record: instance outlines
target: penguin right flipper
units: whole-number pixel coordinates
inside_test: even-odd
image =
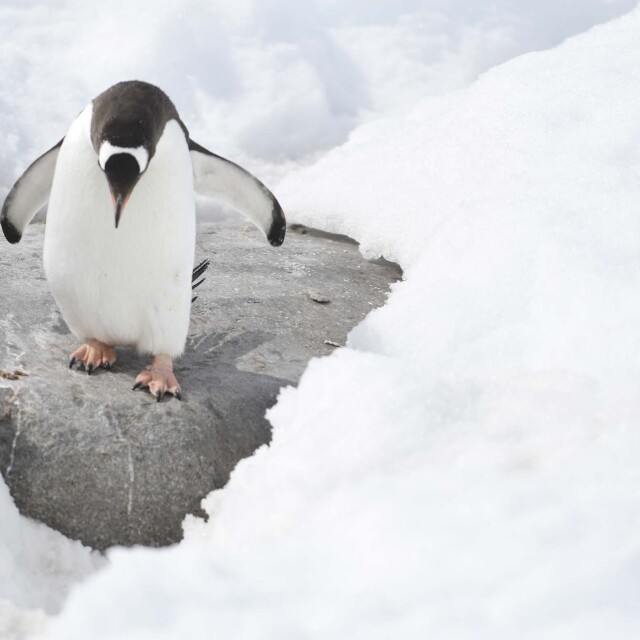
[[[58,154],[64,138],[32,163],[14,185],[6,198],[0,214],[0,224],[7,240],[13,244],[19,242],[25,227],[29,224],[40,208],[48,201],[51,190]]]
[[[222,199],[249,218],[264,234],[272,246],[280,246],[284,241],[286,230],[286,221],[281,206],[268,188],[253,175],[238,165],[209,151],[189,138],[188,143],[194,171],[194,190],[202,195]]]

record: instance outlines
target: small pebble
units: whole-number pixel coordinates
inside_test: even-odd
[[[321,304],[328,304],[331,300],[316,290],[312,289],[309,289],[308,292],[309,297],[314,301]]]
[[[0,378],[12,381],[18,380],[23,377],[28,377],[28,374],[25,372],[17,369],[12,372],[8,372],[0,369]]]

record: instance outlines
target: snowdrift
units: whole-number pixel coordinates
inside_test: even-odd
[[[20,516],[9,494],[6,484],[0,479],[0,510],[1,518],[0,553],[0,639],[7,640],[23,637],[40,630],[44,626],[46,619],[45,611],[50,614],[58,613],[71,586],[80,581],[105,564],[104,558],[75,542],[41,524]]]
[[[204,501],[210,521],[187,520],[185,543],[168,550],[114,550],[110,565],[74,591],[46,636],[50,640],[148,638],[428,638],[636,637],[640,628],[637,603],[640,554],[640,501],[636,487],[640,449],[640,365],[640,119],[637,114],[640,91],[640,10],[568,41],[555,50],[523,56],[485,74],[469,88],[357,128],[346,143],[316,163],[285,178],[277,194],[297,220],[358,237],[365,252],[400,260],[407,280],[396,285],[387,305],[369,316],[350,336],[348,348],[311,362],[297,389],[285,389],[268,416],[274,426],[274,443],[239,465],[227,487]]]
[[[196,140],[219,153],[242,163],[269,182],[289,169],[292,163],[344,142],[350,131],[366,117],[404,106],[423,96],[463,87],[483,71],[522,52],[547,47],[634,6],[636,0],[531,0],[515,3],[511,0],[477,3],[466,0],[401,0],[335,2],[328,0],[152,0],[99,2],[83,0],[60,0],[50,3],[3,0],[0,6],[0,40],[3,44],[0,76],[0,199],[31,161],[58,141],[88,101],[116,82],[135,78],[158,84],[171,96]]]

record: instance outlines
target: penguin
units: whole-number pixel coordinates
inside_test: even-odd
[[[146,389],[159,401],[167,394],[181,400],[181,388],[173,372],[173,361],[184,352],[190,319],[193,280],[201,273],[202,264],[194,269],[196,222],[194,193],[221,199],[252,220],[273,247],[283,244],[287,225],[281,206],[268,188],[248,171],[193,141],[170,98],[159,88],[143,81],[125,81],[114,85],[96,97],[73,122],[64,138],[32,163],[8,193],[0,214],[0,223],[7,241],[16,244],[39,209],[48,202],[43,258],[47,280],[62,317],[82,345],[71,354],[69,368],[80,364],[89,375],[99,367],[110,370],[116,362],[116,347],[132,347],[154,359],[137,377],[133,389]]]

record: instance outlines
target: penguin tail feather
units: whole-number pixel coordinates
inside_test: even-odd
[[[205,278],[201,277],[206,271],[210,265],[210,259],[206,259],[201,262],[193,269],[192,276],[192,290],[194,290],[204,282]],[[192,298],[192,303],[197,299],[197,295]]]

